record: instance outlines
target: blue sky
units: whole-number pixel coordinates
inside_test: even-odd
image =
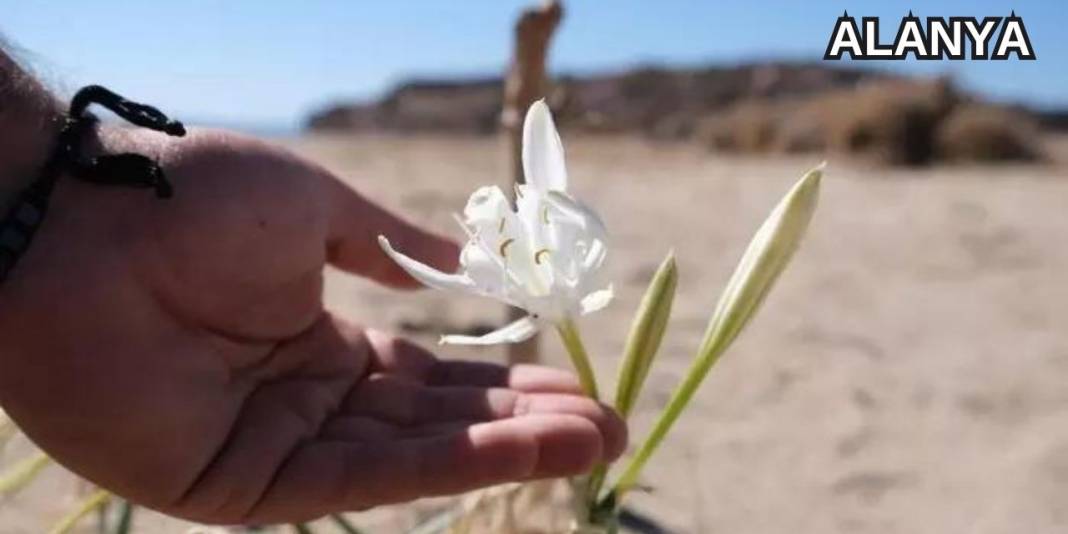
[[[49,83],[64,92],[91,82],[106,84],[136,99],[151,102],[179,116],[218,123],[293,126],[310,111],[336,99],[370,98],[410,75],[478,75],[499,73],[507,61],[511,27],[516,13],[529,2],[498,0],[372,2],[359,0],[314,1],[188,0],[180,2],[52,0],[44,1],[4,0],[0,33],[23,50],[18,53]],[[550,56],[553,72],[610,71],[641,63],[697,64],[708,61],[731,62],[782,57],[818,61],[838,15],[847,7],[851,15],[880,15],[890,35],[911,6],[919,16],[1007,15],[1011,8],[1023,17],[1039,60],[1031,62],[879,62],[866,65],[924,73],[949,72],[967,87],[1003,100],[1018,100],[1046,106],[1068,106],[1068,17],[1063,0],[960,0],[905,3],[874,0],[846,2],[808,1],[572,0]]]

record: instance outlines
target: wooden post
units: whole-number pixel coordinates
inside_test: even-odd
[[[531,103],[546,96],[547,85],[546,68],[546,58],[551,38],[563,15],[563,10],[559,1],[551,0],[539,6],[526,9],[521,15],[515,27],[513,59],[505,80],[502,117],[502,125],[508,137],[508,147],[514,184],[525,183],[521,157],[522,145],[522,125],[524,116]],[[509,345],[508,356],[509,363],[533,363],[539,360],[538,338],[534,337],[525,343]],[[509,309],[509,322],[518,319],[525,315],[521,310]],[[514,195],[514,187],[507,187],[508,192]]]

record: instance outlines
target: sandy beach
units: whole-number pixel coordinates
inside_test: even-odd
[[[1029,166],[941,166],[923,170],[886,169],[830,156],[820,205],[808,238],[759,315],[709,377],[694,403],[651,465],[644,480],[654,491],[633,497],[632,506],[674,532],[757,534],[829,533],[856,534],[1053,534],[1068,531],[1068,282],[1068,168],[1063,161]],[[681,277],[673,318],[632,424],[632,441],[640,440],[688,366],[719,293],[754,230],[791,183],[820,159],[736,157],[711,154],[691,144],[657,144],[630,138],[572,138],[564,132],[572,189],[601,212],[611,232],[611,271],[618,299],[605,311],[583,320],[581,327],[605,390],[611,390],[626,328],[652,271],[670,249],[677,253]],[[285,142],[344,177],[351,185],[416,221],[461,238],[452,217],[477,185],[508,182],[503,141],[491,138],[315,136]],[[502,323],[505,310],[492,302],[428,292],[398,294],[331,272],[325,296],[327,306],[376,327],[407,332],[429,347],[440,333]],[[0,505],[0,534],[38,533],[73,504],[74,482],[57,467],[37,488]],[[398,533],[437,502],[352,515],[371,532]],[[184,532],[188,527],[140,515],[137,532]],[[501,349],[448,349],[445,357],[501,358]],[[546,360],[566,366],[559,340],[543,338]],[[3,453],[4,464],[26,451],[24,443]],[[1062,141],[1053,152],[1068,154]]]

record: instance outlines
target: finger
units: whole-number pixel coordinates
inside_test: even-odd
[[[450,387],[434,388],[406,381],[379,376],[370,379],[348,395],[341,406],[342,414],[365,416],[386,421],[393,424],[406,426],[454,420],[467,419],[482,421],[512,416],[516,413],[521,393],[503,388]]]
[[[314,441],[299,449],[281,469],[273,484],[247,518],[251,522],[273,522],[309,519],[333,512],[412,500],[419,497],[452,494],[506,482],[577,475],[588,471],[595,463],[612,459],[605,454],[605,438],[590,420],[573,415],[533,415],[475,425],[462,432],[430,438],[368,444]]]
[[[320,432],[320,439],[326,441],[369,442],[394,441],[404,439],[423,438],[459,432],[482,421],[470,420],[458,420],[414,426],[400,426],[370,417],[342,415],[333,418],[324,425]]]
[[[342,415],[329,419],[319,431],[319,439],[326,441],[366,442],[375,441],[400,439],[402,435],[402,427],[371,417]]]
[[[427,384],[438,386],[459,386],[463,385],[485,387],[504,387],[527,392],[551,392],[573,394],[582,394],[583,390],[578,380],[573,373],[560,369],[539,365],[521,364],[510,367],[491,363],[460,361],[438,361],[428,374]]]
[[[421,286],[384,254],[378,243],[378,235],[385,235],[396,249],[417,260],[447,272],[456,271],[460,248],[455,242],[422,229],[392,213],[361,195],[336,179],[331,178],[326,181],[330,215],[329,226],[329,261],[340,269],[372,279],[390,287],[401,288],[417,288]]]
[[[626,427],[611,409],[587,397],[579,395],[548,393],[526,393],[504,388],[446,387],[427,387],[404,381],[383,378],[367,382],[348,396],[340,409],[346,415],[363,416],[402,426],[414,426],[462,420],[486,421],[545,414],[577,415],[595,423],[611,444],[626,442]],[[622,452],[610,448],[609,453]]]
[[[372,350],[370,373],[384,373],[418,382],[424,382],[429,373],[439,360],[435,355],[419,345],[407,339],[374,329],[368,329],[364,332]]]
[[[390,375],[436,386],[505,387],[522,391],[536,391],[580,394],[582,390],[577,378],[570,372],[545,366],[527,365],[506,366],[487,362],[454,361],[440,360],[430,352],[413,342],[379,331],[368,329],[365,334],[374,352],[370,372]]]

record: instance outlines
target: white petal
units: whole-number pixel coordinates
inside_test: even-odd
[[[585,274],[590,274],[598,272],[604,265],[607,254],[607,248],[603,241],[593,241],[586,255],[582,260],[581,270]]]
[[[509,280],[502,263],[496,258],[492,257],[482,244],[475,241],[470,241],[462,248],[460,262],[464,273],[481,291],[489,296],[505,299]]]
[[[606,289],[595,291],[585,296],[580,303],[581,307],[581,314],[584,315],[598,311],[604,308],[610,303],[614,296],[613,288],[610,284]]]
[[[588,206],[564,193],[552,192],[547,195],[547,201],[557,218],[556,233],[559,240],[555,246],[561,250],[574,249],[570,257],[561,257],[567,262],[574,262],[579,272],[576,276],[587,277],[596,277],[597,272],[603,267],[607,254],[607,230],[599,215]]]
[[[384,252],[405,271],[415,279],[426,286],[437,289],[470,292],[476,291],[476,286],[470,278],[462,274],[448,274],[428,266],[394,250],[386,237],[379,235],[378,240],[380,245]]]
[[[542,191],[566,191],[567,181],[563,147],[548,107],[542,99],[531,105],[524,120],[522,158],[526,183]]]
[[[580,222],[583,227],[593,238],[604,241],[607,235],[607,228],[600,216],[590,207],[567,194],[562,192],[550,192],[547,196],[547,201],[552,207],[575,221]]]
[[[555,276],[553,268],[553,254],[556,248],[551,236],[551,228],[549,222],[544,192],[524,184],[520,189],[523,193],[517,196],[517,211],[518,219],[525,232],[525,243],[528,248],[526,260],[530,263],[525,269],[538,278],[540,286],[551,287],[554,283]]]
[[[441,337],[439,344],[480,345],[490,345],[522,342],[532,337],[537,331],[537,324],[534,319],[528,316],[518,320],[490,333],[480,336],[447,335]]]
[[[465,217],[461,223],[470,238],[470,245],[482,248],[483,254],[477,255],[496,264],[499,272],[494,276],[497,280],[486,283],[485,270],[465,272],[481,287],[499,286],[502,279],[519,286],[530,286],[535,270],[534,254],[536,249],[531,241],[528,225],[516,215],[500,188],[495,186],[487,186],[479,189],[472,194],[464,211]],[[531,286],[541,287],[546,285],[542,283]]]
[[[512,211],[509,201],[498,186],[483,186],[472,193],[468,200],[464,210],[465,223],[477,228],[483,225],[489,225],[496,228],[502,217],[509,215]]]

